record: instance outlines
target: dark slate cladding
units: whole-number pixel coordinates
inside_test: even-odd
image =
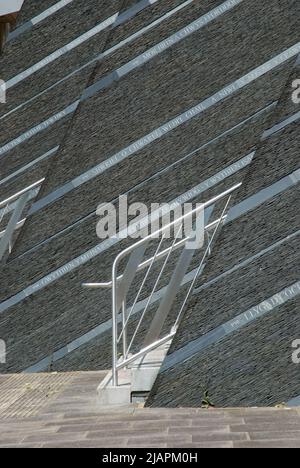
[[[68,125],[70,122],[70,115],[61,121],[55,123],[43,132],[36,135],[22,144],[22,145],[15,148],[8,153],[0,157],[1,161],[1,179],[11,175],[26,165],[33,162],[38,158],[51,150],[61,143]]]
[[[191,359],[159,376],[148,401],[148,406],[167,407],[199,407],[206,392],[208,392],[210,400],[214,405],[221,407],[240,406],[273,406],[284,403],[300,394],[299,375],[298,366],[293,363],[291,357],[293,340],[298,338],[300,333],[299,324],[299,312],[300,300],[297,298],[278,308],[274,313],[247,326],[237,333],[207,348],[204,353],[197,354]]]
[[[1,107],[0,132],[0,143],[1,147],[21,137],[21,141],[1,154],[1,178],[5,178],[27,164],[35,161],[61,143],[67,127],[72,116],[72,112],[58,119],[53,117],[62,112],[71,104],[77,100],[85,87],[93,67],[89,67],[71,77],[64,83],[60,84],[44,93],[45,88],[51,87],[58,81],[86,62],[83,49],[87,49],[87,57],[98,54],[104,49],[108,33],[106,29],[97,35],[92,44],[91,39],[80,46],[80,51],[76,48],[49,64],[30,76],[11,87],[7,91],[7,104]],[[1,62],[1,77],[9,80],[61,47],[85,33],[118,10],[119,2],[106,2],[102,9],[96,8],[95,2],[82,2],[75,0],[68,3],[62,8],[44,19],[29,30],[21,34],[16,38],[11,40],[6,49],[6,53]],[[49,121],[47,126],[41,127],[36,135],[25,138],[21,136],[43,123]],[[41,167],[39,164],[39,173],[44,167],[44,176],[47,172],[49,166],[44,160]],[[79,10],[82,16],[78,17]]]
[[[75,0],[56,13],[35,26],[35,28],[25,33],[9,43],[1,69],[3,78],[8,81],[32,66],[45,59],[51,54],[93,28],[114,14],[118,12],[121,0],[116,1],[102,0],[103,8],[97,8],[94,0]],[[87,48],[87,41],[51,63],[47,73],[45,73],[46,66],[8,90],[8,104],[5,110],[12,108],[33,96],[42,88],[49,86],[73,69],[75,65],[80,66],[85,57],[83,50]],[[98,51],[94,45],[94,53],[100,53],[103,48],[99,44],[99,35],[97,35]],[[86,52],[87,57],[90,58],[90,53]],[[90,48],[93,42],[88,42]],[[107,34],[106,28],[103,35]]]
[[[105,29],[73,51],[69,52],[9,89],[7,104],[1,107],[2,117],[0,121],[0,146],[3,147],[34,128],[39,127],[41,122],[49,122],[45,128],[38,128],[37,136],[32,136],[28,139],[22,138],[20,143],[1,154],[2,166],[1,176],[5,176],[26,163],[33,161],[50,150],[50,144],[56,145],[61,142],[66,132],[66,125],[72,116],[72,112],[64,117],[50,122],[53,117],[62,112],[77,100],[87,84],[96,62],[95,58],[104,50],[109,34],[109,30]],[[60,17],[56,19],[57,14],[72,15],[77,22],[78,0],[77,9],[65,10],[65,8],[71,8],[71,2],[57,13],[50,16],[39,24],[43,36],[48,37],[47,29],[49,21],[53,30],[57,21],[62,28]],[[147,18],[143,16],[144,26],[169,11],[171,7],[169,3],[161,2],[159,9],[154,2],[151,13],[147,12]],[[118,27],[118,39],[115,44],[135,33],[141,26],[136,21],[127,32],[126,22]],[[8,69],[10,57],[17,71],[21,68],[14,56],[15,52],[11,45],[3,61],[4,70]],[[118,2],[112,2],[108,10],[103,4],[100,21],[106,19],[112,13],[118,12]],[[14,47],[22,54],[26,48],[26,42],[22,36]],[[74,28],[69,25],[66,29],[68,33],[68,40],[63,42],[70,42],[75,34]],[[76,30],[77,36],[83,33],[88,26],[81,19],[78,24],[81,29],[80,33]],[[141,0],[138,4],[146,10],[150,8],[145,0]],[[37,41],[28,31],[28,41],[34,45]],[[133,12],[123,4],[120,14],[124,11]],[[172,7],[172,9],[183,2],[176,1]],[[47,55],[46,51],[42,50],[43,57]],[[122,35],[122,28],[126,29]],[[143,11],[135,16],[142,15]],[[49,166],[43,163],[44,168]],[[97,8],[97,19],[99,14]],[[89,23],[89,27],[93,25]]]
[[[107,145],[110,145],[108,136],[103,143],[104,147],[99,147],[98,132],[108,133],[104,126],[105,112],[109,111],[106,102],[103,102],[102,93],[101,93],[82,105],[80,114],[83,115],[73,124],[77,126],[68,137],[62,156],[59,154],[57,157],[57,163],[53,168],[58,177],[55,181],[54,177],[50,179],[43,189],[43,195],[52,191],[60,185],[93,166],[95,162],[99,161],[99,152],[108,151]],[[209,10],[214,2],[208,2],[205,10],[201,7],[193,5],[185,8],[190,14],[180,12],[170,19],[166,21],[156,28],[148,32],[132,44],[126,46],[100,62],[99,66],[95,70],[94,76],[92,79],[91,84],[132,59],[138,54],[145,52],[152,46],[163,39],[168,37],[182,27],[200,16]],[[117,28],[106,47],[107,50],[119,43],[123,36],[126,38],[130,36],[152,21],[153,17],[152,9],[160,5],[158,18],[171,8],[166,8],[167,2],[158,2],[158,5],[154,4],[151,8],[151,14],[147,10],[142,14],[147,16],[147,18],[143,18],[143,22],[137,20],[141,14],[138,14],[134,24],[132,25],[133,20]],[[69,164],[69,151],[82,151],[81,141],[83,137],[85,141],[90,140],[89,145],[89,152],[86,147],[84,151],[85,158],[79,157],[77,166],[71,168]],[[92,124],[94,128],[87,127],[87,116],[97,108],[97,117]],[[124,145],[132,137],[120,134],[114,145]],[[126,89],[120,88],[120,95],[125,97],[124,92],[128,94]],[[110,111],[119,112],[118,108],[112,108]],[[97,140],[97,147],[94,146],[94,139]],[[117,120],[115,128],[119,128]],[[102,71],[100,76],[98,70]],[[115,149],[112,147],[111,152]]]
[[[32,228],[28,225],[24,232],[24,242],[19,252],[29,248],[55,234],[92,211],[99,202],[108,202],[120,193],[126,192],[130,187],[161,170],[190,152],[207,143],[223,131],[228,130],[260,109],[261,102],[259,94],[267,94],[267,104],[277,99],[280,88],[282,76],[276,71],[256,81],[231,98],[220,103],[202,115],[196,117],[186,124],[161,138],[90,181],[73,190],[63,198],[56,200],[32,216],[31,221]],[[168,99],[165,93],[161,99],[149,93],[146,100],[141,79],[137,80],[134,87],[130,87],[131,80],[129,76],[124,84],[126,93],[119,84],[112,92],[113,97],[108,93],[89,99],[72,126],[72,136],[56,159],[57,165],[51,168],[53,176],[51,180],[57,190],[65,181],[68,176],[69,181],[91,168],[108,157],[112,156],[153,129],[155,120],[158,115],[160,119],[157,127],[173,117],[161,117],[159,111],[167,112],[160,107],[164,99],[169,100],[175,92],[173,87],[169,88],[171,95]],[[141,128],[140,123],[145,109],[157,98],[157,105],[147,112],[149,120],[148,125]],[[70,164],[70,155],[76,153],[78,164],[74,165]],[[102,128],[103,138],[99,149],[98,128]],[[119,103],[124,101],[126,105],[124,109],[125,121],[120,110]],[[263,87],[271,81],[274,85],[265,93]],[[92,129],[90,115],[97,115],[94,124],[96,128]],[[242,100],[247,107],[246,116],[244,109],[237,106]],[[49,226],[48,220],[55,211],[54,222]],[[40,198],[46,196],[47,187],[42,190]],[[182,132],[186,133],[188,139],[182,139]],[[108,120],[114,121],[114,125],[109,126]],[[253,96],[254,87],[258,94]],[[194,101],[194,105],[201,100],[201,98]],[[178,115],[178,111],[171,116]],[[226,112],[231,112],[227,117]],[[78,204],[80,199],[80,211]]]
[[[41,172],[39,170],[28,171],[28,175],[27,173],[24,178],[22,176],[14,178],[14,180],[10,182],[10,181],[2,185],[0,185],[0,199],[3,200],[9,197],[14,195],[17,192],[23,189],[24,187],[29,185],[42,178],[44,173],[44,169],[45,168],[41,167]],[[27,180],[31,182],[27,183]]]
[[[244,0],[228,11],[222,11],[223,0],[186,1],[182,0],[136,1],[74,0],[9,42],[0,66],[4,78],[9,80],[117,12],[116,26],[102,31],[9,89],[7,106],[0,107],[0,200],[42,177],[46,179],[12,251],[0,273],[0,338],[7,342],[7,365],[0,365],[0,372],[92,370],[109,368],[111,360],[111,299],[109,291],[89,291],[81,287],[82,281],[109,280],[113,258],[130,242],[103,243],[96,236],[96,208],[100,203],[112,201],[118,209],[118,195],[127,193],[129,202],[162,203],[177,200],[204,202],[240,181],[245,183],[231,201],[232,208],[299,169],[299,121],[295,119],[278,130],[274,126],[295,115],[300,108],[291,101],[291,83],[299,76],[295,63],[300,46],[289,56],[279,55],[299,43],[299,2],[292,0]],[[180,362],[180,352],[225,323],[296,282],[299,276],[297,221],[299,202],[299,186],[290,179],[290,185],[226,224],[202,276],[198,279],[193,296],[148,403],[154,406],[198,406],[206,389],[216,405],[275,403],[287,400],[300,394],[295,378],[297,370],[288,362],[286,376],[282,370],[291,345],[283,340],[291,327],[297,339],[297,297],[207,347],[184,362]],[[51,199],[57,190],[140,139],[271,60],[273,66],[261,74],[254,73],[242,87],[165,134],[129,155],[125,159],[77,187]],[[78,101],[71,112],[1,153],[3,147]],[[209,23],[173,45],[167,39],[204,15]],[[150,60],[120,77],[115,72],[142,54]],[[45,10],[28,0],[20,25]],[[166,326],[168,330],[192,279],[188,275]],[[275,368],[269,352],[277,341],[278,381],[274,382]],[[147,55],[150,49],[166,39],[167,48],[156,55]],[[143,8],[122,24],[117,19],[143,4]],[[87,261],[84,255],[101,244],[102,250]],[[162,296],[168,275],[159,283],[157,300]],[[157,303],[153,303],[144,328],[148,328]],[[219,7],[219,13],[213,20],[209,12]],[[197,266],[200,258],[196,255],[189,273]],[[147,299],[151,291],[147,286],[141,299]],[[219,207],[212,215],[212,221],[221,213]],[[55,2],[43,1],[46,9]],[[168,367],[175,355],[178,363]],[[265,330],[271,330],[266,345]],[[166,271],[170,275],[175,258]],[[132,325],[140,318],[137,310]],[[138,275],[135,288],[142,282]],[[51,201],[39,207],[49,196]],[[112,81],[101,81],[112,75]]]
[[[36,163],[32,160],[33,165],[29,167],[23,170],[24,166],[19,167],[19,173],[13,172],[9,175],[3,179],[3,184],[0,180],[0,199],[3,200],[13,195],[17,192],[43,178],[47,172],[48,166],[50,162],[50,158],[54,153],[50,154],[50,152],[48,156],[46,154],[44,159],[42,159]]]
[[[300,394],[297,365],[292,362],[293,342],[300,334],[298,309],[300,302],[299,266],[300,226],[299,198],[300,194],[299,179],[295,178],[293,185],[224,227],[202,277],[198,280],[193,297],[186,311],[169,353],[147,403],[150,406],[200,406],[204,393],[208,392],[210,400],[217,406],[236,406],[273,405],[288,401]],[[290,125],[260,144],[241,189],[234,199],[234,203],[238,203],[258,193],[299,169],[300,159],[298,149],[299,122]],[[282,96],[270,122],[275,125],[281,116],[291,115],[299,111],[299,105],[291,104],[291,80],[295,75],[295,69],[288,80]],[[230,329],[230,321],[235,320],[235,325]]]
[[[287,119],[292,117],[296,113],[300,111],[300,106],[297,107],[291,98],[292,93],[295,91],[295,87],[293,87],[294,80],[299,80],[300,70],[300,58],[299,58],[295,65],[290,76],[282,94],[280,99],[280,103],[275,110],[273,117],[273,125],[279,124]]]
[[[38,0],[40,1],[32,0],[25,0],[21,9],[18,15],[16,28],[20,27],[25,23],[32,20],[32,19],[46,10],[52,7],[59,2],[56,0]]]

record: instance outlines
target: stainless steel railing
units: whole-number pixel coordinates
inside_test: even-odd
[[[5,229],[0,232],[0,261],[2,260],[7,251],[11,251],[14,232],[25,224],[25,218],[21,219],[23,213],[26,206],[30,199],[34,198],[37,194],[44,180],[44,178],[16,193],[12,196],[0,202],[0,225],[7,215],[11,214],[11,215]]]
[[[112,280],[104,283],[83,283],[84,287],[94,289],[111,289],[112,295],[112,382],[114,386],[118,386],[118,374],[120,370],[168,342],[174,337],[186,306],[198,277],[204,267],[206,259],[210,255],[212,247],[219,229],[226,219],[228,208],[232,195],[242,184],[238,184],[179,218],[130,246],[117,255],[112,265]],[[144,339],[141,349],[133,353],[132,350],[134,343],[152,303],[152,299],[163,276],[171,256],[180,249],[182,250],[172,272],[170,280],[161,299]],[[190,267],[196,251],[201,252],[201,257],[193,274],[193,278],[171,328],[163,337],[161,336],[164,326],[180,290],[184,279]],[[130,339],[128,334],[130,321],[133,316],[133,312],[150,277],[150,273],[157,275],[153,286]],[[188,217],[196,218],[203,215],[203,233],[201,245],[195,241],[194,235],[189,235],[178,240],[183,231],[183,226]],[[129,292],[137,273],[146,270],[132,304],[128,307],[127,301]],[[213,222],[206,224],[205,217],[207,210],[213,210],[216,204],[225,199],[225,204],[218,219]],[[172,227],[175,234],[171,246],[161,250],[165,239],[165,232],[169,232]],[[151,241],[157,242],[154,255],[144,261],[144,257]],[[123,273],[119,274],[120,264],[129,256]],[[164,261],[158,272],[153,272],[154,267],[160,261]],[[121,358],[118,353],[122,343]],[[205,245],[205,237],[207,237],[207,245]]]

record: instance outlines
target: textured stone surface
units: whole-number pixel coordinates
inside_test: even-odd
[[[299,372],[298,366],[292,362],[292,343],[300,334],[298,312],[300,303],[299,298],[279,308],[265,317],[256,321],[227,338],[211,346],[188,361],[179,365],[160,375],[153,391],[154,397],[149,399],[149,405],[174,407],[187,404],[191,406],[198,406],[205,392],[208,391],[210,401],[217,406],[271,406],[283,403],[300,394],[300,389],[298,376]],[[184,385],[184,400],[182,396],[182,389]],[[170,391],[170,382],[172,382],[172,391]]]
[[[8,152],[8,153],[1,156],[1,177],[7,177],[25,165],[32,162],[42,155],[56,147],[61,141],[68,125],[70,122],[70,117],[66,117],[61,121],[56,123],[49,127],[42,133],[38,134],[21,144],[21,147],[17,147]]]
[[[188,156],[176,165],[132,188],[128,194],[129,202],[143,202],[147,204],[157,202],[162,203],[171,201],[211,177],[219,171],[234,163],[252,151],[255,147],[255,141],[265,125],[268,114],[254,119],[208,147]],[[64,264],[68,261],[86,251],[97,243],[95,232],[97,217],[93,215],[72,227],[58,237],[51,240],[43,246],[18,258],[17,262],[11,261],[10,266],[5,273],[13,278],[15,274],[14,266],[24,272],[18,280],[18,284],[14,281],[13,290],[20,289],[25,286],[24,280],[31,282],[38,272],[40,276]],[[205,201],[238,182],[243,176],[243,170],[241,173],[230,177],[224,182],[217,183],[215,188],[205,190],[202,196],[197,197],[197,201]],[[95,199],[95,207],[101,202],[101,198]],[[70,248],[63,250],[63,246],[68,242]],[[103,264],[102,276],[106,277],[105,269]],[[55,244],[57,255],[52,251]],[[27,258],[31,259],[29,266]],[[245,138],[248,146],[245,147]]]
[[[43,59],[53,52],[75,39],[118,11],[119,1],[115,2],[103,1],[103,8],[95,8],[94,0],[79,0],[69,4],[64,8],[44,21],[28,32],[21,35],[7,45],[5,56],[2,60],[3,79],[7,80]],[[96,48],[95,41],[100,40],[95,36],[70,52],[64,55],[8,91],[8,104],[2,112],[6,112],[17,105],[34,96],[38,90],[44,89],[52,84],[85,62],[84,58],[90,58],[88,47]],[[108,34],[106,29],[104,35]],[[80,10],[80,17],[77,16]],[[38,42],[39,47],[35,47]]]
[[[30,20],[37,15],[38,15],[44,11],[57,3],[57,0],[40,0],[37,4],[35,0],[26,0],[26,2],[24,2],[20,11],[17,18],[17,27]]]
[[[300,69],[300,62],[298,57],[297,63],[294,67],[280,100],[280,104],[274,113],[274,117],[273,124],[277,124],[298,112],[299,112],[299,104],[297,105],[293,100],[291,96],[292,92],[296,89],[293,86],[293,82],[299,79]]]
[[[300,415],[297,409],[253,408],[204,410],[199,408],[173,409],[146,409],[133,406],[114,409],[110,408],[100,409],[96,401],[96,387],[105,374],[97,372],[49,375],[35,375],[23,377],[23,381],[28,380],[25,398],[17,400],[20,413],[11,415],[9,405],[8,410],[2,409],[0,417],[0,448],[131,448],[248,448],[273,447],[280,448],[289,447],[297,448],[300,444]],[[8,402],[13,400],[17,376],[0,375],[1,402],[5,396]],[[30,386],[40,389],[35,396],[37,404],[34,413],[28,412],[28,402],[32,393]],[[45,383],[46,378],[48,383],[48,393]],[[40,385],[44,380],[44,387]]]
[[[13,195],[17,192],[22,190],[27,187],[44,178],[46,174],[50,163],[49,158],[45,159],[45,160],[38,162],[29,168],[25,171],[8,180],[0,185],[0,199],[3,200]]]
[[[237,203],[298,169],[298,124],[291,125],[261,144],[263,132],[294,112],[287,100],[296,57],[294,57],[148,146],[111,169],[29,217],[1,274],[1,300],[5,301],[98,244],[95,210],[99,203],[114,200],[122,193],[128,192],[129,201],[168,202],[208,179],[253,151],[258,151],[250,170],[246,168],[220,181],[192,201],[204,201],[242,180],[247,182],[231,203]],[[9,175],[56,145],[61,144],[61,150],[42,166],[38,166],[1,188],[4,196],[44,171],[48,177],[39,196],[41,198],[169,120],[198,103],[299,41],[297,25],[300,4],[293,0],[263,2],[246,0],[240,5],[81,104],[75,114],[58,122],[1,157],[1,178]],[[18,372],[48,357],[101,324],[106,324],[111,315],[111,293],[82,290],[82,281],[108,280],[113,259],[127,243],[122,242],[106,250],[101,254],[4,311],[0,317],[0,337],[8,342],[8,362],[0,370]],[[263,256],[195,296],[186,318],[186,328],[181,328],[172,348],[176,349],[235,314],[276,292],[298,278],[298,271],[294,266],[297,258],[298,242],[296,238]],[[79,96],[87,84],[92,84],[221,3],[207,0],[192,4],[97,64],[86,68],[22,107],[0,121],[2,145],[66,106]],[[300,194],[297,186],[275,197],[225,227],[219,245],[197,287],[294,232],[297,223],[291,223]],[[14,88],[9,97],[7,111],[24,102],[87,62],[163,15],[183,2],[159,1],[110,33],[102,33],[60,58]],[[118,9],[125,10],[135,2],[104,2],[101,10],[91,0],[81,8],[97,10],[97,15],[87,15],[86,21],[80,21],[73,5],[62,11],[62,22],[54,15],[9,46],[3,65],[7,77],[42,57]],[[57,370],[100,369],[110,365],[110,327],[105,332],[54,362],[52,367]],[[42,33],[46,39],[29,59],[24,52],[35,44]],[[189,373],[178,366],[177,377],[182,386]],[[70,26],[60,34],[68,11],[72,12]],[[19,50],[17,64],[10,63],[12,50]],[[188,404],[198,386],[196,381],[187,400],[177,404]],[[164,388],[160,398],[152,396],[154,404],[164,404]],[[162,384],[173,388],[172,374]],[[54,42],[49,41],[50,30],[58,32]],[[211,390],[220,389],[217,377]],[[143,300],[151,292],[148,285],[143,294]],[[167,284],[165,276],[158,287]],[[224,301],[229,286],[233,289]],[[195,327],[193,313],[200,327]]]
[[[176,350],[180,352],[186,344],[214,330],[221,325],[267,300],[299,280],[299,235],[294,234],[299,230],[299,185],[295,179],[295,186],[291,187],[224,227],[203,276],[198,283],[195,293],[171,347],[170,356]],[[198,405],[202,392],[208,392],[212,402],[220,406],[275,405],[299,396],[298,367],[292,360],[292,344],[299,334],[299,295],[283,304],[279,304],[267,314],[241,327],[230,334],[197,352],[184,362],[180,362],[180,356],[176,365],[160,374],[148,402],[150,406],[165,406]],[[290,125],[261,144],[242,186],[235,198],[236,203],[268,187],[299,168],[299,156],[294,141],[299,133],[299,123]],[[276,111],[275,120],[287,109],[286,101],[291,96],[285,91]],[[184,397],[182,391],[183,384],[185,389]],[[290,89],[289,79],[286,86]],[[271,247],[267,253],[263,251]],[[294,233],[293,238],[287,237]]]
[[[206,112],[204,116],[198,117],[167,135],[85,184],[77,188],[30,217],[28,224],[24,230],[22,240],[22,246],[16,245],[14,255],[22,253],[33,246],[55,234],[95,210],[99,203],[109,202],[119,195],[125,193],[136,185],[184,157],[190,153],[254,114],[260,109],[271,103],[277,98],[288,69],[284,69],[283,75],[278,75],[278,69],[273,75],[274,87],[269,88],[271,94],[266,96],[264,86],[272,80],[271,76],[264,77],[249,86],[238,94]],[[89,149],[74,137],[70,143],[72,150],[64,150],[65,157],[57,164],[58,168],[54,171],[56,165],[51,167],[51,179],[57,188],[58,179],[65,178],[71,171],[73,177],[83,172],[78,166],[85,164],[89,153],[95,164],[100,161],[99,154],[97,133],[96,132],[94,145],[89,139]],[[78,160],[83,161],[75,167],[70,164],[69,155],[78,150]],[[107,112],[112,113],[110,98],[106,99]],[[87,116],[96,112],[100,107],[96,106],[89,109]],[[47,187],[43,186],[40,198],[47,194]],[[110,145],[116,138],[112,136],[112,140],[107,140],[106,144]],[[249,147],[246,143],[244,148],[246,156]],[[205,166],[201,177],[206,178]],[[137,123],[132,122],[131,128],[136,128]],[[49,226],[48,220],[53,218],[53,223]],[[118,127],[113,126],[112,132],[116,132]],[[79,131],[84,132],[83,122]],[[81,154],[85,154],[85,159],[79,158]],[[103,101],[98,104],[103,108]],[[85,119],[85,126],[90,121]],[[121,100],[125,94],[120,93]],[[247,107],[247,115],[243,106]],[[123,142],[121,148],[127,146]],[[110,154],[114,154],[113,149]],[[182,138],[183,133],[186,137]]]

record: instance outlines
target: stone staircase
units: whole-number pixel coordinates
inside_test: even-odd
[[[147,409],[139,405],[100,408],[97,402],[97,388],[99,381],[105,377],[105,372],[17,375],[0,375],[0,448],[16,447],[21,448],[123,448],[251,448],[300,448],[300,409],[277,408],[207,409],[196,408],[156,409]],[[18,407],[18,411],[12,412],[12,406]],[[30,400],[32,410],[27,409]]]

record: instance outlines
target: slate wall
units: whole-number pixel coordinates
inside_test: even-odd
[[[8,342],[8,360],[2,371],[44,370],[50,367],[58,370],[107,368],[110,361],[110,296],[108,292],[92,292],[81,289],[81,282],[109,278],[113,258],[127,243],[111,245],[104,242],[88,261],[84,254],[97,246],[95,209],[102,202],[117,201],[118,195],[128,193],[129,201],[168,202],[187,194],[189,200],[203,202],[248,177],[249,156],[260,147],[260,140],[265,130],[273,127],[275,114],[280,109],[279,122],[296,110],[277,104],[296,61],[297,46],[290,55],[281,55],[300,42],[297,27],[298,2],[293,0],[275,1],[244,0],[228,11],[222,10],[223,1],[162,1],[144,8],[120,25],[100,33],[19,83],[9,91],[7,107],[1,109],[1,148],[65,109],[81,96],[81,101],[77,109],[45,126],[1,155],[1,179],[13,176],[0,186],[2,197],[45,174],[46,180],[1,274],[0,336]],[[121,15],[140,2],[103,2],[103,9],[97,9],[94,0],[81,5],[75,1],[12,42],[1,65],[5,79],[10,79],[119,10]],[[220,99],[174,128],[169,127],[160,138],[144,140],[142,148],[137,147],[122,161],[71,190],[72,181],[213,95]],[[292,132],[289,142],[290,165],[283,170],[281,164],[267,172],[262,170],[253,185],[254,191],[297,169],[297,129],[288,126],[283,132]],[[240,89],[228,88],[227,94],[220,91],[272,59],[271,68],[252,73]],[[115,72],[138,56],[144,62],[120,78]],[[45,161],[34,164],[17,176],[12,175],[56,146],[60,147]],[[278,150],[282,140],[275,135],[266,144],[283,159],[283,152]],[[190,24],[204,15],[207,23],[188,35]],[[186,26],[186,37],[174,44],[168,38]],[[290,233],[284,222],[273,240]],[[248,214],[232,223],[234,233],[245,221]],[[79,22],[78,12],[90,8],[92,13]],[[147,55],[150,49],[165,40],[164,46]],[[108,55],[94,62],[95,57],[103,51]],[[216,17],[212,19],[211,10],[220,6]],[[253,239],[253,252],[262,246]],[[255,226],[256,219],[250,219],[246,222]],[[57,30],[54,42],[48,39]],[[110,51],[126,39],[126,44]],[[165,285],[165,278],[158,289]]]
[[[285,127],[263,142],[258,150],[242,186],[235,200],[236,205],[256,195],[257,204],[236,221],[228,223],[223,229],[203,276],[199,280],[189,307],[184,316],[177,334],[148,401],[149,406],[200,406],[204,395],[208,391],[210,401],[217,406],[270,406],[288,402],[300,394],[298,374],[300,368],[292,361],[293,341],[299,339],[300,332],[299,317],[300,291],[299,274],[299,226],[300,222],[299,201],[299,122],[290,123],[286,120],[299,112],[299,106],[292,101],[292,84],[299,71],[299,62],[288,81],[273,117],[273,125],[285,121]],[[285,186],[283,180],[289,181]],[[290,173],[294,176],[286,178]]]

